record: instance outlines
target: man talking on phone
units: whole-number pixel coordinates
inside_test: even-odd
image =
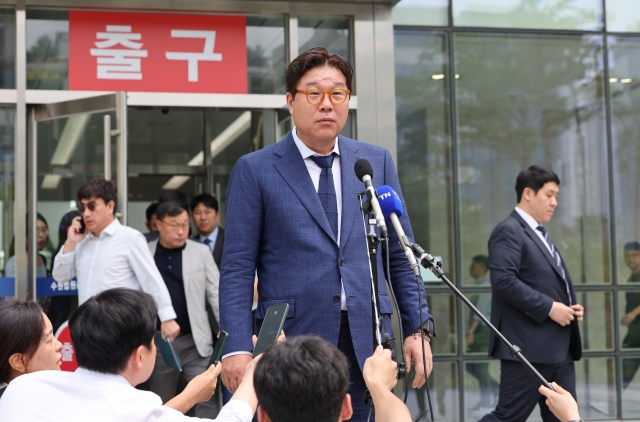
[[[91,297],[111,288],[122,287],[141,290],[151,295],[155,301],[160,321],[163,338],[169,337],[173,340],[178,336],[180,329],[168,290],[155,264],[144,237],[139,231],[121,224],[114,216],[117,203],[117,191],[115,183],[101,178],[95,178],[82,185],[77,194],[78,208],[83,217],[76,217],[68,230],[68,237],[63,247],[55,258],[53,276],[57,282],[66,282],[76,277],[78,285],[78,300],[80,305]],[[86,228],[82,229],[81,220],[85,223]]]

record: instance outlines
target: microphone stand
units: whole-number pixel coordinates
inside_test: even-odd
[[[486,326],[490,328],[493,332],[507,347],[511,355],[517,358],[530,372],[537,379],[548,389],[555,391],[551,385],[544,378],[521,353],[521,349],[516,345],[511,344],[470,301],[456,287],[444,274],[441,262],[435,263],[433,256],[425,252],[424,249],[414,242],[411,246],[411,248],[417,257],[421,265],[425,268],[432,271],[437,277],[447,284],[450,289],[479,317]]]

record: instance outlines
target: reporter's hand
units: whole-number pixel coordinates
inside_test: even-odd
[[[555,302],[554,300],[553,304],[552,309],[549,315],[550,318],[561,326],[565,326],[569,325],[574,318],[575,311],[571,307],[567,306],[560,302]]]
[[[175,319],[171,319],[173,320],[168,320],[161,323],[161,329],[162,337],[165,342],[168,335],[172,342],[173,342],[180,332],[180,328]]]
[[[391,359],[391,350],[385,349],[380,345],[378,345],[373,355],[366,360],[364,365],[363,374],[364,379],[367,386],[370,390],[376,387],[376,386],[383,387],[387,390],[391,390],[397,383],[397,363]]]
[[[539,387],[539,392],[543,395],[547,397],[546,404],[555,416],[563,422],[566,422],[570,420],[580,420],[577,403],[568,391],[565,390],[554,382],[551,383],[555,391],[550,390],[543,385]]]
[[[206,371],[192,379],[187,385],[184,390],[196,403],[201,403],[210,400],[215,390],[218,376],[222,370],[222,366],[219,362],[216,366],[211,365]]]

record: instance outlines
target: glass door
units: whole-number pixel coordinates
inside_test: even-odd
[[[127,140],[126,123],[127,116],[126,93],[117,93],[52,104],[34,106],[30,111],[31,132],[29,153],[28,238],[28,251],[38,250],[37,254],[27,253],[29,291],[46,303],[46,297],[69,296],[77,295],[75,280],[54,280],[50,276],[55,255],[66,240],[66,229],[74,216],[79,215],[76,207],[77,191],[87,181],[95,177],[104,177],[115,181],[118,188],[117,216],[123,224],[127,224],[127,195],[126,176],[126,144]]]

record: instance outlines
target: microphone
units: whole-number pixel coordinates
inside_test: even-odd
[[[378,188],[377,191],[379,203],[384,217],[391,222],[399,238],[399,242],[411,266],[416,277],[420,277],[420,271],[414,254],[412,250],[412,244],[406,235],[399,221],[398,217],[402,215],[403,211],[402,203],[398,195],[390,186],[385,185]]]
[[[388,238],[388,230],[380,206],[376,192],[371,182],[373,174],[373,169],[369,161],[365,159],[360,159],[355,162],[354,168],[356,176],[364,183],[371,205],[372,206],[377,224],[380,228],[381,238]]]

